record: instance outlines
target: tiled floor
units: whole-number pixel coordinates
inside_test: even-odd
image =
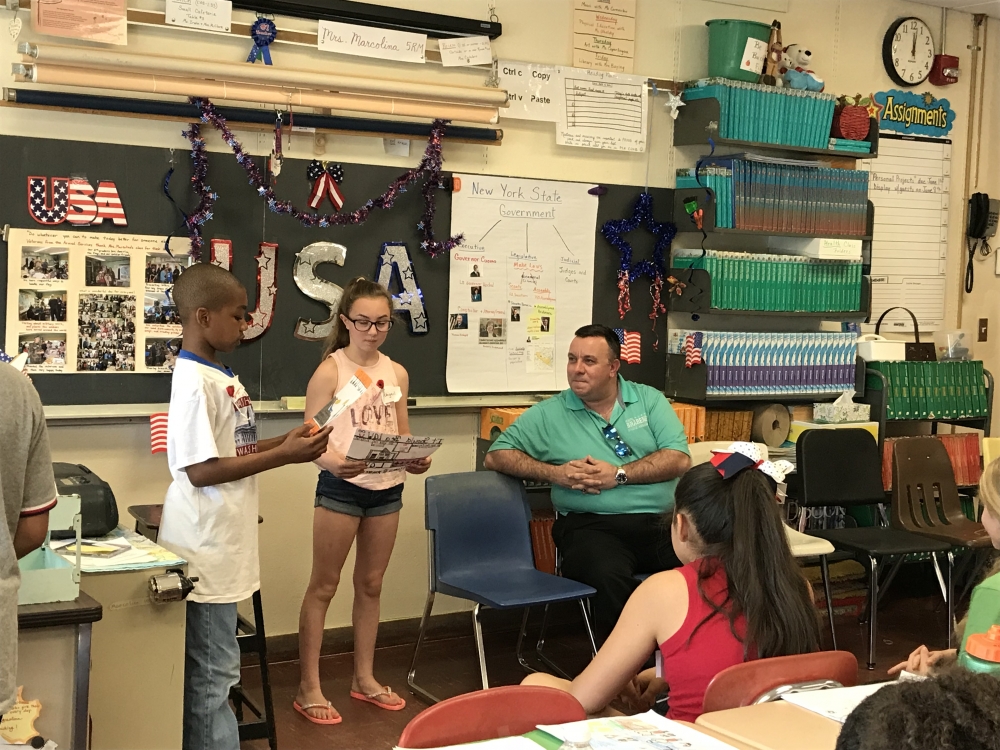
[[[406,676],[412,654],[412,645],[380,649],[376,656],[376,676],[406,699],[407,707],[400,711],[387,711],[349,698],[352,658],[350,653],[322,658],[321,664],[324,692],[345,718],[342,724],[330,727],[313,726],[293,711],[291,704],[298,684],[298,662],[273,664],[271,672],[279,750],[391,750],[407,722],[427,705],[406,690]],[[837,622],[839,647],[856,653],[860,664],[859,679],[863,682],[884,680],[886,669],[901,660],[922,642],[933,648],[944,648],[945,618],[940,597],[895,597],[884,602],[879,612],[879,633],[876,670],[864,669],[867,630],[853,618],[842,618]],[[479,673],[471,636],[428,643],[418,664],[417,682],[438,697],[447,697],[479,688]],[[517,684],[525,674],[514,657],[516,633],[499,633],[486,636],[487,664],[492,685]],[[570,633],[558,638],[547,638],[547,652],[566,669],[584,667],[587,653],[583,634]],[[252,693],[259,682],[256,669],[244,669],[245,683]],[[243,744],[245,750],[268,750],[265,740]],[[489,622],[489,611],[483,617]]]

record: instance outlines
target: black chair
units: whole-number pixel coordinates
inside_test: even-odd
[[[869,506],[887,502],[881,474],[881,459],[876,441],[870,433],[861,429],[815,429],[803,432],[796,445],[799,488],[796,499],[801,507],[845,506]],[[840,550],[847,551],[869,565],[869,590],[867,610],[869,633],[867,668],[872,671],[875,665],[877,610],[881,588],[887,588],[907,554],[942,553],[948,557],[948,606],[950,612],[953,557],[950,544],[906,531],[880,526],[836,529],[813,529],[806,532],[827,540]],[[824,567],[824,586],[828,587],[828,574]],[[886,571],[880,581],[880,570],[884,567]]]

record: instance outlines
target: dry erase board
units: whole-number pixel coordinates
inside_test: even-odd
[[[383,351],[408,368],[413,396],[448,396],[445,381],[449,257],[430,258],[420,249],[417,228],[423,208],[421,192],[415,188],[400,196],[391,210],[375,212],[364,226],[308,229],[293,219],[269,212],[231,153],[210,153],[208,182],[219,195],[212,220],[205,225],[206,251],[211,238],[233,241],[233,271],[247,287],[253,308],[257,278],[256,256],[260,242],[277,243],[277,293],[273,323],[266,333],[224,358],[239,375],[253,399],[272,400],[305,393],[306,384],[319,361],[321,344],[296,338],[292,333],[299,318],[322,320],[329,315],[324,305],[302,294],[293,280],[294,255],[311,242],[337,242],[347,247],[345,266],[322,265],[317,273],[342,286],[357,274],[373,277],[383,242],[405,242],[413,259],[414,272],[424,295],[429,333],[414,336],[405,318],[394,326]],[[28,211],[28,179],[33,176],[86,178],[93,186],[106,179],[115,183],[128,220],[128,227],[115,227],[108,221],[84,231],[164,236],[179,229],[181,217],[162,192],[163,181],[171,161],[170,149],[0,136],[0,203],[4,208],[0,223],[17,228],[40,229]],[[642,364],[622,364],[624,377],[662,389],[665,375],[665,316],[657,321],[660,352],[654,351],[647,280],[632,284],[632,309],[622,322],[617,314],[617,252],[597,233],[593,306],[595,322],[641,332]],[[39,374],[33,378],[45,404],[163,403],[169,400],[170,374],[90,372],[67,374]],[[351,210],[383,192],[390,181],[402,174],[403,168],[343,163],[345,210]],[[304,207],[312,186],[306,175],[307,161],[286,159],[276,187],[279,196]],[[642,188],[631,186],[610,186],[600,199],[597,223],[629,215],[634,200]],[[171,193],[183,209],[190,210],[197,202],[189,186],[190,164],[185,140],[178,139]],[[447,234],[450,223],[451,193],[438,191],[435,229],[439,236]],[[673,190],[653,189],[655,218],[666,222],[672,214]],[[635,261],[651,256],[652,236],[640,229],[632,237]],[[20,279],[8,279],[6,256],[0,270],[4,290]],[[3,325],[18,325],[1,312]],[[70,310],[67,325],[73,325],[77,311]],[[74,231],[68,223],[54,227],[62,231]]]

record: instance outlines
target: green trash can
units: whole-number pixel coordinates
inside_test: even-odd
[[[762,70],[748,71],[741,67],[744,61],[744,56],[749,50],[747,43],[748,39],[755,39],[763,43],[760,56],[766,59],[768,42],[770,34],[770,25],[753,21],[733,19],[715,19],[705,22],[709,29],[709,51],[708,76],[725,78],[753,83],[759,82]]]

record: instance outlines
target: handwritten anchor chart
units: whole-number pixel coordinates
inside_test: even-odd
[[[869,198],[876,208],[872,247],[872,318],[876,319],[886,309],[896,306],[906,307],[916,314],[921,331],[932,331],[940,328],[944,321],[945,305],[951,141],[947,139],[902,137],[880,133],[879,159],[867,160],[858,168],[870,170]],[[897,311],[889,314],[884,324],[889,331],[912,331],[912,321],[907,314]]]
[[[453,195],[451,231],[463,233],[466,241],[452,252],[450,271],[447,388],[452,392],[557,391],[567,387],[564,360],[575,330],[592,322],[593,276],[598,198],[587,192],[593,185],[459,174],[461,189]]]

